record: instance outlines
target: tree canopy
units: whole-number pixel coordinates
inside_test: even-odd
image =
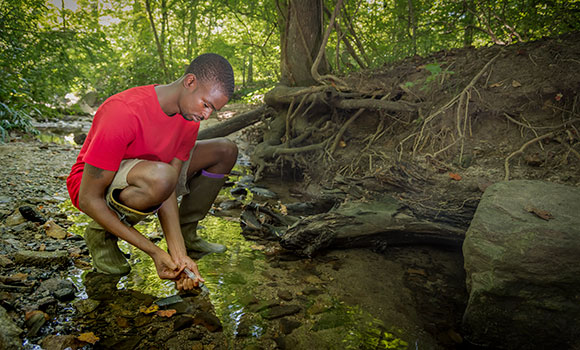
[[[214,1],[184,0],[0,0],[0,110],[1,130],[27,127],[27,118],[56,112],[54,108],[63,105],[64,96],[72,91],[81,97],[86,91],[96,90],[101,100],[124,89],[138,85],[168,82],[180,76],[189,62],[200,53],[215,52],[228,58],[233,65],[238,86],[253,86],[258,82],[276,82],[281,80],[280,55],[285,40],[301,40],[313,35],[312,30],[325,31],[337,1],[324,0],[317,3],[321,18],[319,28],[298,28],[299,37],[284,36],[286,20],[300,0],[267,0],[255,1],[221,0]],[[327,69],[335,75],[376,67],[411,55],[426,55],[435,51],[468,46],[505,45],[578,30],[580,26],[580,3],[563,0],[464,0],[460,1],[390,0],[345,0],[339,10],[326,49]]]

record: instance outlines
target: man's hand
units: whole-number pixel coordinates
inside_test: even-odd
[[[183,272],[179,275],[179,279],[176,281],[176,285],[177,289],[182,290],[191,290],[199,285],[199,282],[206,282],[201,276],[197,265],[188,255],[182,255],[176,258],[175,258],[179,266],[181,271],[186,267],[200,278],[193,280],[190,278]]]
[[[160,250],[151,256],[155,264],[158,275],[161,279],[169,279],[174,280],[178,278],[182,272],[186,265],[181,265],[176,263],[168,253],[160,249]]]

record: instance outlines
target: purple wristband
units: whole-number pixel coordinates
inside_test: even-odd
[[[205,170],[202,170],[202,176],[208,177],[211,178],[219,179],[220,178],[224,178],[225,176],[225,174],[218,174],[209,172]]]

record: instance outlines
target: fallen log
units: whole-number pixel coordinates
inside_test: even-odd
[[[264,118],[272,116],[274,112],[274,110],[266,105],[263,105],[256,109],[231,118],[207,128],[200,131],[198,135],[198,140],[202,140],[226,136],[232,133],[254,124]]]
[[[388,246],[415,245],[429,245],[459,247],[463,242],[465,230],[441,223],[417,219],[404,210],[405,206],[397,200],[389,196],[380,201],[364,202],[347,202],[337,209],[327,213],[308,217],[297,222],[289,228],[282,237],[281,244],[284,248],[293,250],[302,255],[310,256],[325,248],[351,248],[366,247],[382,251]]]
[[[248,237],[270,240],[279,239],[282,246],[300,255],[311,256],[326,248],[369,248],[379,251],[383,251],[389,246],[418,245],[425,245],[451,247],[460,247],[464,239],[465,228],[457,227],[441,222],[419,219],[403,203],[389,195],[379,200],[343,203],[341,206],[323,214],[308,216],[298,220],[288,227],[288,223],[277,222],[276,217],[269,215],[265,217],[266,212],[258,208],[253,207],[254,212],[259,211],[261,220],[253,220],[253,226],[243,234]],[[242,216],[242,222],[248,222]],[[268,225],[259,224],[260,221]]]

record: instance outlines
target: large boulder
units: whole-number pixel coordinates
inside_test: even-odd
[[[482,198],[466,235],[463,247],[469,301],[463,318],[465,334],[469,342],[500,349],[565,349],[580,348],[580,188],[538,181],[520,180],[493,184],[487,189]]]

